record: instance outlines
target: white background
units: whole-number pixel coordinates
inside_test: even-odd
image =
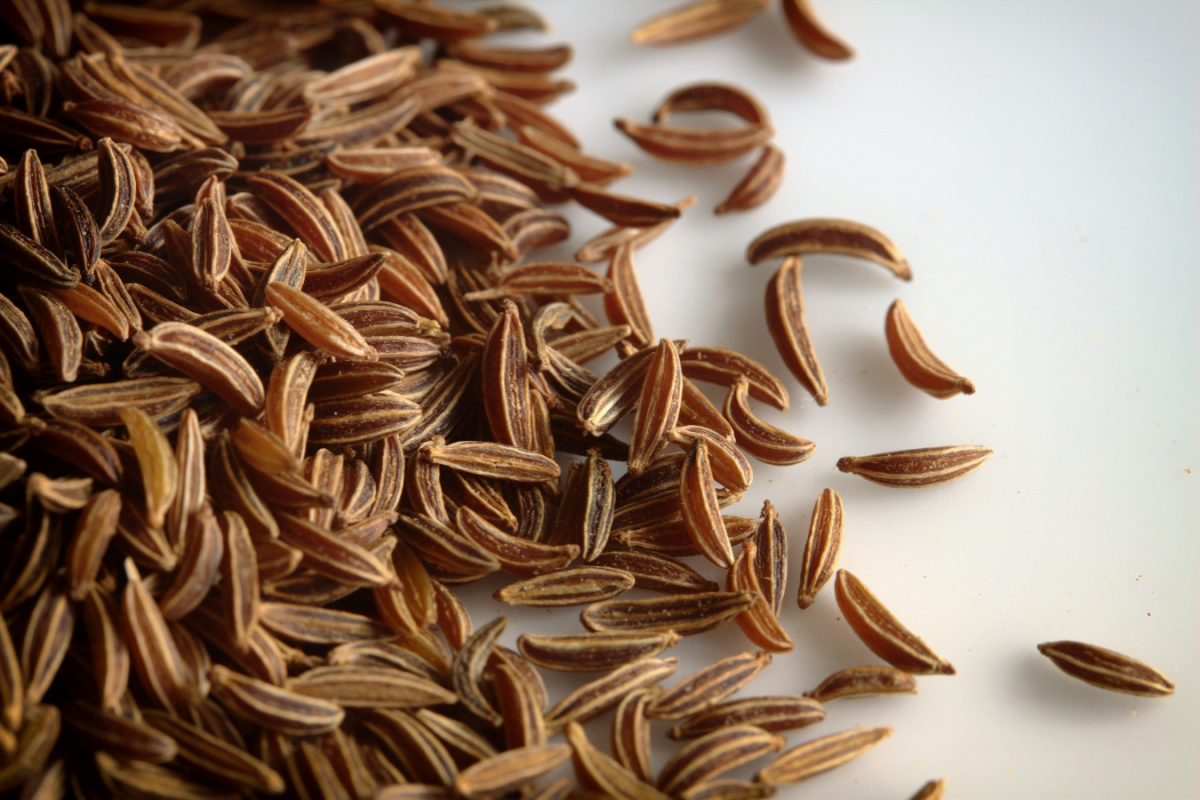
[[[845,498],[847,527],[842,559],[904,623],[958,668],[958,676],[920,679],[920,695],[832,702],[826,723],[788,735],[790,745],[857,725],[892,724],[896,735],[858,761],[779,796],[904,799],[931,777],[949,778],[948,798],[1193,798],[1200,796],[1197,556],[1200,537],[1197,337],[1200,201],[1200,5],[1193,3],[1008,2],[816,2],[825,23],[857,50],[854,60],[835,64],[810,56],[791,38],[776,3],[748,26],[712,40],[657,50],[629,42],[635,23],[673,3],[573,0],[531,3],[555,25],[550,35],[515,37],[520,44],[573,43],[577,57],[562,73],[579,87],[551,107],[597,156],[630,162],[635,172],[615,190],[669,203],[694,193],[700,200],[670,232],[635,256],[657,334],[741,350],[786,378],[793,405],[786,413],[760,406],[766,419],[818,443],[812,460],[786,469],[756,465],[755,485],[733,512],[755,517],[764,498],[776,503],[793,542],[785,626],[797,643],[741,694],[802,693],[839,668],[878,662],[841,620],[830,585],[807,612],[795,607],[796,569],[816,494],[831,485]],[[770,109],[788,164],[781,192],[760,210],[717,218],[711,212],[754,159],[699,169],[654,162],[612,127],[617,115],[643,121],[667,91],[698,80],[728,81],[755,93]],[[804,289],[812,338],[829,382],[830,405],[819,409],[787,373],[762,322],[763,291],[775,265],[748,266],[744,248],[758,233],[780,222],[814,216],[847,217],[888,233],[909,259],[916,278],[905,284],[873,264],[832,257],[806,258]],[[958,482],[925,490],[890,490],[835,471],[837,458],[910,447],[983,443],[997,452],[981,470]],[[1074,638],[1114,649],[1156,665],[1178,684],[1175,697],[1154,700],[1108,693],[1069,679],[1036,652],[1037,642]],[[905,383],[890,360],[883,335],[884,311],[901,296],[936,354],[977,384],[978,394],[939,402]],[[518,613],[489,600],[499,581],[464,588],[478,626],[500,612],[510,616],[506,645],[523,629],[578,631],[575,611]],[[717,657],[753,648],[735,627],[676,646],[680,678]],[[607,224],[573,208],[573,249]],[[608,717],[592,727],[594,742],[607,743]],[[671,748],[659,738],[655,758],[662,764]],[[571,684],[551,678],[556,700]]]

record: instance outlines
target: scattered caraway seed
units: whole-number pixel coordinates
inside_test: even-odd
[[[858,756],[891,733],[882,726],[826,736],[775,756],[752,783],[723,773],[785,749],[785,732],[821,722],[832,699],[916,691],[912,674],[954,674],[845,570],[836,575],[837,602],[857,635],[891,665],[839,670],[806,695],[732,697],[793,645],[786,613],[788,534],[770,502],[757,520],[724,511],[752,487],[751,459],[782,468],[812,458],[815,444],[759,419],[752,401],[788,410],[785,382],[749,354],[655,334],[651,311],[669,299],[642,293],[633,253],[670,230],[697,199],[669,203],[614,187],[633,167],[590,151],[546,107],[574,84],[554,74],[575,55],[572,45],[497,46],[493,32],[548,30],[549,22],[515,4],[457,8],[407,0],[145,4],[24,0],[1,5],[12,43],[0,46],[0,285],[0,795],[25,798],[98,797],[500,798],[756,799]],[[642,152],[678,165],[709,166],[744,157],[747,172],[715,210],[745,213],[766,203],[784,182],[784,154],[766,107],[749,88],[702,80],[667,91],[646,122],[615,121]],[[749,262],[784,259],[766,291],[766,326],[790,374],[823,406],[829,391],[807,330],[800,258],[832,253],[876,262],[906,281],[912,271],[882,232],[849,219],[809,218],[772,227],[748,246]],[[992,451],[965,445],[842,458],[837,467],[889,486],[933,486],[975,470]],[[771,7],[766,0],[696,0],[639,24],[634,42],[667,46],[734,31]],[[1104,688],[1150,696],[1170,695],[1174,684],[1142,663],[1090,645],[1062,641],[1038,647],[1067,673]],[[898,299],[887,316],[886,342],[905,379],[937,398],[974,389],[933,355]],[[842,500],[829,488],[818,499],[800,568],[799,606],[809,607],[838,564]],[[515,650],[501,644],[508,620],[465,587],[488,578],[495,601],[564,617],[554,606],[581,605],[582,631],[515,630]],[[735,621],[750,642],[664,688],[681,664],[663,651]],[[779,14],[808,51],[830,60],[852,52],[817,21],[806,0],[786,0]],[[567,204],[587,210],[613,226],[575,244]],[[677,723],[656,746],[682,740],[653,775],[651,719]],[[580,726],[612,711],[611,757]],[[732,125],[696,128],[677,121],[694,111],[735,117]],[[553,670],[574,684],[551,697],[541,671]],[[698,383],[727,394],[719,408]],[[940,797],[942,781],[917,796]]]

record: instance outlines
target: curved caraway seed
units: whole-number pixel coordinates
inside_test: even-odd
[[[806,49],[818,56],[832,60],[844,60],[852,58],[854,54],[851,48],[827,30],[817,18],[809,0],[782,0],[785,17],[794,36]]]
[[[954,675],[956,671],[952,665],[929,649],[922,640],[901,624],[866,587],[862,582],[846,570],[838,570],[835,585],[837,602],[847,622],[865,645],[886,662],[899,669],[914,675]]]
[[[221,665],[214,665],[210,673],[213,693],[230,712],[265,729],[295,736],[309,736],[332,731],[342,723],[345,713],[336,703],[309,697],[235,672]]]
[[[640,23],[631,36],[634,43],[650,45],[669,45],[685,43],[713,36],[744,25],[769,6],[768,0],[698,0],[681,5]]]
[[[859,457],[846,456],[838,460],[837,467],[840,471],[858,475],[874,483],[895,488],[915,488],[942,484],[962,477],[980,467],[994,452],[989,448],[973,445],[962,445],[904,450]]]
[[[681,367],[685,376],[691,379],[728,387],[732,387],[740,377],[746,377],[749,395],[782,411],[789,408],[788,393],[782,382],[758,362],[736,351],[714,347],[689,347],[680,354]]]
[[[777,257],[797,256],[815,253],[828,253],[852,256],[872,261],[885,267],[902,280],[912,280],[912,270],[893,242],[881,232],[869,226],[849,220],[826,218],[811,218],[782,224],[763,233],[748,246],[747,258],[752,265]]]
[[[885,324],[885,332],[890,354],[897,367],[908,382],[932,396],[942,399],[952,397],[960,393],[969,395],[975,393],[975,386],[970,380],[958,374],[936,356],[929,348],[901,299],[896,299],[888,309]]]
[[[791,373],[822,407],[828,403],[828,389],[822,369],[813,349],[806,322],[801,281],[802,262],[797,254],[787,258],[769,282],[765,294],[765,307],[767,327],[779,353]]]
[[[771,199],[781,186],[786,162],[783,152],[772,144],[767,144],[757,160],[724,200],[715,207],[714,214],[721,215],[732,212],[748,211],[763,205]]]
[[[755,780],[779,786],[795,784],[821,773],[837,767],[863,754],[890,736],[894,730],[889,726],[868,728],[859,728],[823,737],[796,747],[780,755],[756,774]]]
[[[813,442],[782,430],[758,418],[750,409],[749,400],[750,384],[742,375],[734,383],[726,397],[723,410],[724,417],[731,427],[738,445],[751,456],[764,463],[779,465],[789,465],[803,462],[812,456],[817,446]]]
[[[844,512],[842,499],[833,489],[825,488],[815,503],[801,564],[798,604],[802,610],[811,606],[820,590],[834,574],[840,553],[841,542],[844,529]]]
[[[761,757],[782,750],[786,745],[786,737],[749,725],[737,725],[713,731],[695,739],[684,746],[662,768],[658,781],[659,788],[675,796],[680,796],[689,789],[724,772]]]
[[[667,734],[669,738],[676,740],[695,738],[715,730],[739,724],[750,724],[774,733],[797,729],[818,723],[825,719],[826,713],[822,703],[807,697],[785,695],[742,698],[725,701],[693,716],[685,722],[670,729]]]
[[[1065,640],[1038,644],[1038,651],[1049,658],[1060,670],[1073,677],[1097,687],[1113,691],[1149,697],[1164,697],[1174,694],[1174,684],[1164,675],[1153,667],[1122,654],[1097,646],[1075,641]]]
[[[721,702],[747,684],[772,661],[769,653],[748,651],[722,659],[681,680],[677,684],[656,697],[649,705],[646,712],[650,718],[667,721],[678,721],[704,711]]]

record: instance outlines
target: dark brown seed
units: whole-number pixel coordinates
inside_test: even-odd
[[[1119,692],[1150,697],[1163,697],[1173,695],[1175,687],[1173,683],[1161,673],[1148,665],[1124,655],[1093,645],[1067,640],[1038,644],[1038,651],[1049,658],[1057,667],[1067,674],[1097,687]]]
[[[757,596],[752,592],[740,591],[736,592],[706,592],[642,600],[611,600],[592,604],[581,613],[581,621],[591,631],[618,631],[648,633],[674,631],[682,636],[696,635],[723,626],[747,609]]]
[[[893,243],[878,230],[856,222],[837,219],[806,219],[780,225],[766,231],[750,244],[746,256],[752,265],[774,257],[795,257],[815,253],[828,253],[852,256],[879,263],[901,279],[912,280],[911,268]]]
[[[818,20],[809,0],[784,0],[783,5],[786,19],[793,34],[806,49],[817,55],[830,60],[845,60],[853,57],[853,50],[828,31]]]
[[[828,390],[821,366],[817,360],[808,334],[800,279],[801,261],[798,255],[789,255],[767,286],[765,302],[767,326],[778,351],[791,372],[804,388],[812,394],[818,405],[826,405],[828,401]]]

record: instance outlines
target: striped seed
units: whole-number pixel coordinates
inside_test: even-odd
[[[609,600],[589,605],[581,614],[582,623],[591,631],[651,633],[673,631],[683,636],[700,634],[723,626],[747,609],[753,602],[756,595],[747,591],[707,592],[640,600]]]
[[[897,298],[889,308],[886,318],[885,331],[889,351],[895,364],[908,382],[932,396],[942,399],[952,397],[960,393],[969,395],[975,392],[974,384],[968,379],[958,374],[936,356],[929,348],[902,301]]]
[[[890,667],[876,666],[867,666],[841,670],[828,677],[814,689],[804,695],[825,704],[833,699],[872,696],[888,694],[917,694],[916,681],[911,675]]]
[[[586,604],[608,599],[631,589],[635,583],[633,577],[622,570],[595,566],[580,566],[561,569],[521,580],[497,590],[493,596],[496,600],[513,606],[534,607],[553,607]]]
[[[838,604],[850,626],[871,651],[896,668],[915,675],[955,675],[955,669],[951,664],[935,654],[917,637],[901,624],[855,576],[843,569],[837,572],[835,587]]]
[[[517,644],[522,655],[536,665],[552,670],[574,672],[608,671],[641,659],[655,656],[678,643],[680,636],[672,631],[660,633],[627,633],[618,631],[577,634],[547,635],[524,633],[518,637]]]
[[[842,457],[836,464],[840,471],[858,475],[874,483],[895,488],[915,488],[942,484],[962,477],[980,467],[994,452],[989,448],[973,445],[962,445],[905,450],[858,457]]]
[[[771,732],[781,732],[797,729],[823,721],[827,713],[819,701],[806,697],[784,695],[746,698],[725,701],[712,706],[669,730],[667,736],[676,740],[695,738],[710,732],[737,725],[752,725]]]
[[[842,499],[833,489],[825,488],[815,502],[801,565],[800,584],[797,602],[802,610],[811,606],[820,590],[834,574],[839,558],[844,525],[844,513]]]
[[[765,300],[767,327],[779,353],[793,375],[821,406],[828,403],[828,389],[823,372],[814,352],[806,324],[800,274],[802,264],[799,256],[789,255],[768,284]]]
[[[668,721],[678,721],[702,712],[721,702],[747,684],[772,661],[770,654],[765,652],[745,652],[719,660],[684,679],[655,698],[645,711],[650,718]]]
[[[763,233],[748,246],[747,259],[752,265],[777,257],[791,258],[814,253],[827,253],[851,256],[875,262],[885,267],[900,279],[911,280],[913,271],[890,239],[876,229],[853,221],[837,219],[814,218],[781,224]]]
[[[808,742],[783,753],[756,774],[755,780],[779,786],[795,784],[821,773],[837,767],[862,755],[892,734],[892,727],[858,728],[827,736]]]
[[[736,725],[702,735],[681,748],[664,766],[659,774],[658,785],[663,791],[676,795],[704,781],[709,780],[724,772],[761,757],[782,750],[786,745],[786,737],[749,725]]]
[[[1059,669],[1069,675],[1099,688],[1147,697],[1164,697],[1174,694],[1174,684],[1160,672],[1146,664],[1116,652],[1090,644],[1066,640],[1039,644],[1038,651],[1049,658]]]

